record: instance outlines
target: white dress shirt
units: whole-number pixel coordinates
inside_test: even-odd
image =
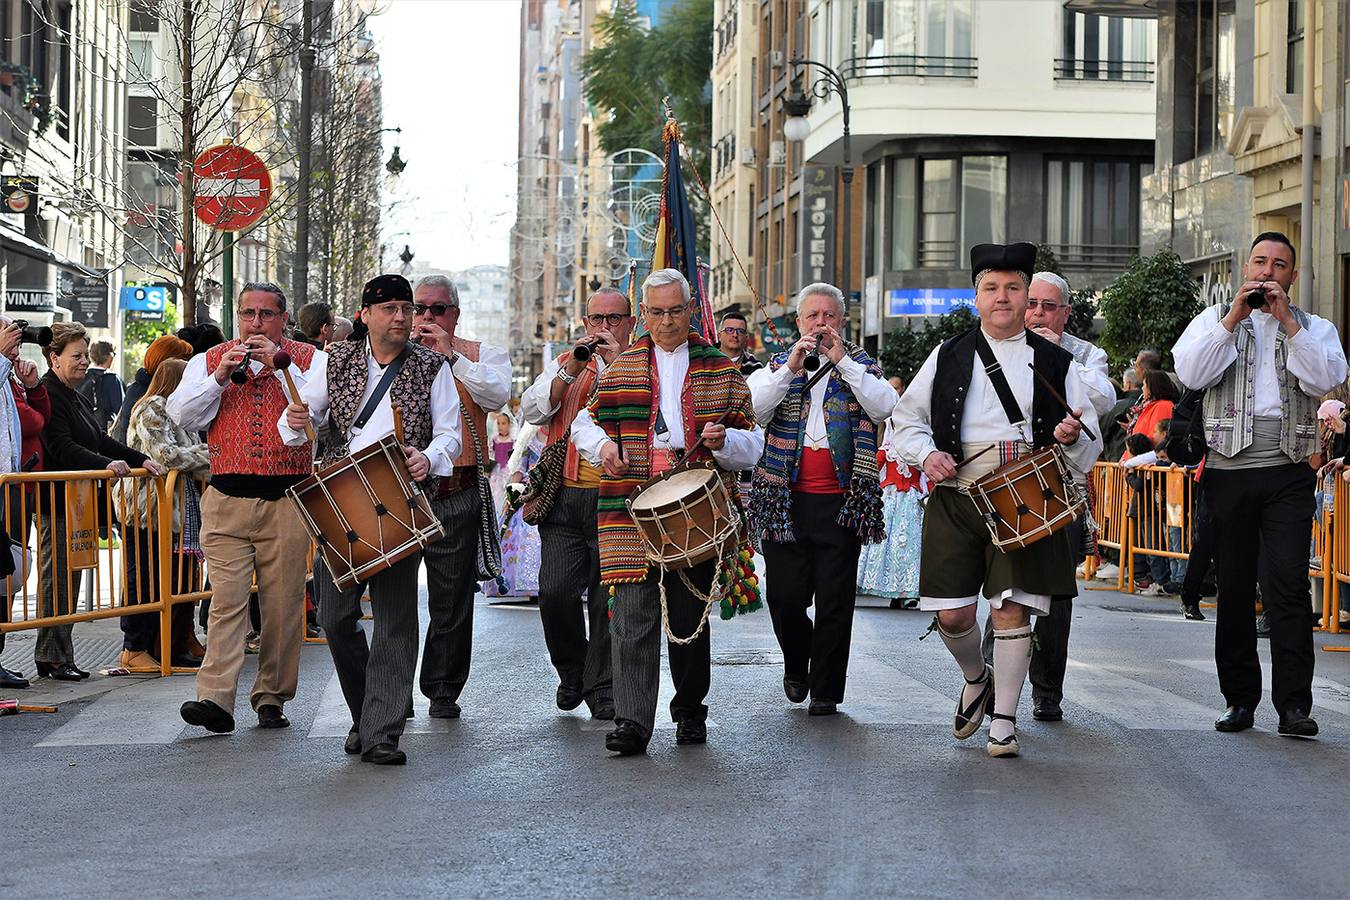
[[[652,344],[652,352],[660,385],[658,400],[667,431],[653,435],[653,448],[658,449],[685,450],[683,414],[681,400],[689,362],[687,341],[671,352]],[[722,468],[731,471],[751,469],[763,454],[764,432],[757,426],[750,429],[726,428],[726,445],[721,449],[712,451],[713,457]],[[579,411],[572,425],[571,440],[585,459],[598,468],[602,466],[601,449],[610,439],[602,427],[594,422],[587,408],[583,407]]]
[[[1029,365],[1033,360],[1035,351],[1026,343],[1026,332],[1002,340],[985,335],[1025,418],[1021,429],[1011,424],[977,354],[973,362],[973,372],[964,405],[960,433],[962,444],[967,447],[1016,440],[1031,444],[1032,403],[1035,378]],[[903,460],[910,465],[921,466],[928,455],[936,451],[931,422],[931,405],[939,348],[935,348],[908,385],[896,408],[894,420],[898,426],[890,439]],[[1081,474],[1089,472],[1101,451],[1101,435],[1095,410],[1089,401],[1077,367],[1070,366],[1065,378],[1065,398],[1073,408],[1083,410],[1082,421],[1097,437],[1091,440],[1083,431],[1073,445],[1060,445],[1072,468]],[[962,482],[997,467],[996,454],[983,455],[968,471],[962,469]]]
[[[897,392],[887,381],[867,372],[864,366],[849,356],[843,356],[834,370],[851,390],[866,414],[875,422],[880,423],[892,413],[898,399]],[[766,367],[751,374],[747,380],[752,395],[757,421],[770,423],[778,407],[786,396],[796,375],[784,364],[774,371]],[[824,403],[830,377],[826,376],[811,389],[809,409],[804,436],[805,446],[814,449],[829,449]]]
[[[512,371],[511,359],[505,350],[485,343],[479,343],[479,361],[473,362],[461,354],[454,363],[452,369],[455,380],[466,388],[477,405],[485,411],[499,410],[506,405],[510,398]]]
[[[1237,358],[1237,328],[1230,333],[1221,322],[1221,307],[1217,305],[1204,310],[1192,320],[1172,350],[1178,377],[1185,386],[1194,389],[1208,388],[1218,384]],[[1310,325],[1286,340],[1286,364],[1288,371],[1296,377],[1303,392],[1312,397],[1319,397],[1346,381],[1347,363],[1335,326],[1323,318],[1312,315]],[[1284,415],[1280,397],[1278,372],[1275,367],[1275,343],[1280,322],[1265,310],[1253,310],[1250,317],[1255,336],[1256,369],[1253,412],[1256,417],[1278,418]]]
[[[444,476],[452,474],[454,461],[461,449],[460,412],[459,396],[451,369],[447,364],[439,369],[431,387],[430,410],[433,425],[431,442],[422,451],[430,461],[430,474]],[[394,426],[390,391],[386,391],[363,428],[352,428],[348,436],[349,453],[355,453],[395,431]],[[312,375],[301,391],[301,402],[308,405],[313,425],[317,428],[327,423],[329,412],[329,392],[325,368],[321,376]],[[356,407],[358,415],[374,392],[387,368],[377,363],[366,344],[365,351],[367,373],[365,390]],[[277,422],[278,432],[286,446],[296,446],[305,443],[304,432],[290,429],[284,413]]]
[[[559,369],[558,356],[546,362],[540,374],[526,391],[522,394],[520,408],[521,414],[525,421],[531,424],[542,426],[548,424],[561,407],[561,401],[555,406],[549,403],[553,383]],[[597,377],[604,371],[605,363],[600,354],[595,354],[592,358],[597,364]]]
[[[167,413],[179,426],[189,433],[207,431],[218,414],[221,395],[231,383],[228,379],[223,386],[206,367],[206,354],[193,355],[186,366],[180,384],[169,396],[166,406]],[[290,372],[298,390],[303,394],[306,384],[313,379],[324,380],[328,354],[316,349],[308,371],[302,371],[297,364],[290,367]],[[281,385],[283,395],[289,403],[293,398],[279,369],[272,374]],[[255,375],[265,367],[256,360],[249,360],[250,371]]]

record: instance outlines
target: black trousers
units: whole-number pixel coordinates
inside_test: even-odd
[[[1191,544],[1186,573],[1181,589],[1180,597],[1183,605],[1191,605],[1200,603],[1203,586],[1214,558],[1214,544],[1213,527],[1210,521],[1209,505],[1205,496],[1205,492],[1202,486],[1196,490],[1196,502],[1192,521]]]
[[[1205,470],[1203,488],[1211,516],[1218,586],[1215,652],[1220,688],[1228,704],[1253,708],[1261,701],[1262,685],[1255,621],[1255,588],[1259,579],[1270,635],[1272,663],[1272,700],[1276,710],[1311,709],[1314,658],[1309,567],[1311,522],[1315,511],[1315,472],[1302,463],[1247,470]]]
[[[149,530],[126,528],[124,554],[128,559],[124,602],[128,605],[156,602],[160,596],[158,548]],[[120,617],[124,650],[149,652],[158,659],[161,651],[160,613],[146,613]],[[173,606],[171,646],[174,653],[181,652],[183,644],[192,632],[193,603],[182,603]],[[171,583],[178,585],[182,576],[193,582],[201,562],[194,557],[171,552]],[[189,568],[185,576],[183,570],[185,561]]]
[[[471,659],[474,597],[478,589],[476,556],[479,537],[479,499],[476,487],[471,487],[447,498],[432,501],[432,509],[445,526],[446,535],[423,550],[427,573],[429,623],[425,640],[419,681],[422,693],[432,701],[456,701],[468,679]]]
[[[539,609],[546,647],[561,682],[579,689],[592,709],[600,701],[611,701],[613,690],[607,590],[601,585],[597,534],[597,489],[562,486],[545,521],[540,524],[541,562],[539,577]],[[586,610],[582,608],[582,592],[586,593]]]
[[[791,503],[795,542],[780,543],[765,539],[762,549],[767,569],[767,599],[775,632],[784,656],[785,677],[808,682],[812,698],[843,702],[856,596],[857,570],[862,543],[855,532],[835,522],[846,495],[793,492]],[[806,611],[815,602],[814,625]]]

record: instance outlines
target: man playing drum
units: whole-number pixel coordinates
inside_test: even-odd
[[[193,357],[167,403],[167,414],[188,432],[206,431],[211,463],[211,485],[203,494],[201,541],[213,593],[208,625],[206,654],[196,676],[197,699],[181,705],[183,720],[219,733],[233,731],[237,680],[243,663],[249,600],[256,579],[262,623],[257,673],[250,699],[261,728],[280,728],[290,725],[282,709],[296,692],[304,617],[300,613],[306,575],[302,564],[309,540],[286,490],[309,474],[313,452],[303,439],[295,446],[284,446],[273,426],[290,399],[281,374],[272,364],[279,349],[290,355],[292,378],[300,385],[327,357],[308,344],[282,339],[287,319],[285,294],[275,283],[247,283],[237,299],[238,338]]]
[[[396,404],[406,440],[402,448],[410,475],[417,483],[451,474],[460,448],[460,406],[453,376],[444,355],[410,340],[415,315],[411,285],[399,275],[381,275],[367,283],[362,293],[362,319],[369,328],[367,340],[334,344],[324,370],[313,374],[301,392],[301,403],[291,403],[275,426],[288,445],[304,443],[306,424],[328,428],[322,460],[331,464],[396,432]],[[343,749],[350,754],[360,752],[363,760],[380,765],[403,765],[407,755],[398,747],[417,661],[418,627],[418,569],[422,555],[416,552],[360,583],[338,590],[326,566],[316,560],[314,580],[319,599],[319,613],[340,684],[354,722]],[[369,646],[362,626],[360,599],[369,585],[375,632]],[[376,543],[378,535],[360,535],[365,540]]]
[[[539,610],[546,646],[559,678],[555,704],[562,710],[574,710],[584,699],[596,719],[614,719],[608,592],[601,584],[596,509],[601,470],[584,460],[569,440],[563,465],[561,486],[547,514],[539,524],[541,547]],[[601,372],[628,348],[635,322],[628,297],[615,288],[603,288],[590,296],[583,322],[587,336],[582,343],[590,354],[584,362],[573,348],[547,364],[537,379],[521,397],[521,411],[526,420],[543,428],[547,445],[565,438],[577,412],[589,403]],[[587,596],[585,612],[582,608],[583,591]]]
[[[510,398],[511,363],[506,350],[481,342],[468,340],[456,334],[460,315],[460,297],[452,280],[441,274],[420,278],[414,291],[417,318],[415,326],[416,340],[449,358],[464,421],[472,423],[473,435],[465,429],[453,476],[440,479],[431,504],[446,531],[445,537],[429,545],[423,553],[427,570],[429,623],[420,672],[420,689],[430,701],[429,715],[434,718],[458,718],[461,712],[458,699],[470,673],[474,596],[477,590],[478,557],[485,527],[496,528],[495,513],[482,502],[487,489],[478,483],[478,461],[488,460],[487,412],[501,409]]]
[[[695,637],[686,643],[669,641],[670,668],[676,692],[670,706],[678,745],[705,744],[707,707],[703,702],[710,685],[710,640],[704,620],[707,604],[689,589],[711,590],[719,562],[715,559],[675,572],[662,573],[649,567],[642,541],[624,503],[646,480],[672,468],[688,449],[699,462],[711,458],[723,472],[750,469],[763,451],[763,434],[754,424],[750,393],[733,362],[691,329],[690,284],[678,270],[664,269],[653,272],[643,283],[642,311],[647,332],[603,371],[592,403],[578,412],[572,428],[572,442],[592,464],[603,469],[598,502],[601,583],[615,586],[611,632],[616,728],[606,736],[606,748],[625,756],[645,752],[654,724],[660,673],[660,636],[664,605],[668,611],[668,633]],[[722,483],[735,487],[729,476]]]
[[[983,517],[965,490],[982,476],[1032,450],[1060,445],[1072,472],[1087,473],[1100,452],[1097,418],[1070,353],[1024,327],[1036,249],[1031,243],[1005,245],[981,244],[971,249],[971,260],[980,325],[938,347],[924,363],[896,407],[897,434],[893,441],[905,462],[921,467],[935,486],[926,508],[921,555],[920,608],[935,611],[935,626],[963,673],[966,684],[958,701],[952,732],[960,740],[977,732],[994,698],[987,749],[990,756],[1016,756],[1015,714],[1031,656],[1030,615],[1049,613],[1052,596],[1075,593],[1073,551],[1067,531],[1062,529],[1025,547],[1004,552],[995,548]],[[975,610],[982,594],[990,602],[995,641],[992,668],[984,662]],[[1049,389],[1033,373],[1031,366],[1050,383]],[[1072,407],[1068,415],[1055,392]]]

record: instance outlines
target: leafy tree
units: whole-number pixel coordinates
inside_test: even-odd
[[[179,320],[177,307],[171,299],[166,303],[163,319],[159,321],[150,320],[128,319],[123,329],[123,363],[132,374],[139,367],[145,351],[152,342],[161,335],[174,333],[177,329]]]
[[[898,375],[907,384],[935,347],[950,338],[958,335],[977,325],[978,319],[973,310],[967,307],[960,307],[941,317],[928,320],[924,326],[916,328],[913,320],[908,320],[903,329],[885,334],[885,343],[879,355],[879,361],[887,376]]]
[[[1150,257],[1134,256],[1125,272],[1103,290],[1100,302],[1101,312],[1106,324],[1099,343],[1106,350],[1112,369],[1123,367],[1139,350],[1150,348],[1162,352],[1164,369],[1172,370],[1171,349],[1189,322],[1202,308],[1198,285],[1189,268],[1175,252],[1165,249]]]

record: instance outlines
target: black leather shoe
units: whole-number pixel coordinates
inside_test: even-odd
[[[1253,709],[1241,706],[1229,706],[1225,712],[1215,723],[1215,729],[1220,732],[1235,733],[1251,728],[1254,724]]]
[[[680,746],[706,744],[707,738],[706,722],[692,719],[683,719],[677,722],[676,733],[676,743]]]
[[[598,720],[613,720],[615,717],[615,707],[612,700],[600,700],[592,707],[592,718]]]
[[[266,704],[258,707],[257,711],[258,717],[258,727],[270,729],[285,728],[291,724],[280,706]]]
[[[17,672],[0,667],[0,688],[12,688],[17,689],[30,687],[29,681]]]
[[[783,680],[783,686],[786,697],[794,704],[803,702],[808,697],[808,685],[806,681],[794,679],[785,676]]]
[[[810,703],[808,709],[808,714],[812,716],[825,716],[837,714],[837,701],[821,698],[813,698]]]
[[[622,756],[627,756],[645,753],[649,737],[644,735],[642,729],[636,723],[626,720],[620,720],[614,730],[607,734],[605,742],[606,749]]]
[[[460,717],[461,713],[461,708],[457,702],[449,700],[436,700],[431,703],[429,714],[431,718],[450,719],[456,719]]]
[[[570,684],[564,683],[559,685],[556,692],[556,703],[559,710],[569,711],[574,709],[582,703],[584,699],[582,692],[579,688]]]
[[[406,754],[391,743],[380,743],[362,753],[361,757],[362,761],[371,763],[375,765],[405,765],[407,760]]]
[[[354,724],[350,730],[344,742],[343,749],[345,754],[352,755],[356,755],[361,753],[361,742],[358,725]]]
[[[36,667],[38,676],[60,681],[75,682],[82,680],[83,676],[72,666],[65,664],[57,664],[41,662],[37,662]]]
[[[1187,620],[1198,621],[1204,621],[1206,618],[1200,608],[1198,603],[1187,604],[1183,603],[1181,609],[1184,616]]]
[[[1039,721],[1061,721],[1063,717],[1063,712],[1060,704],[1047,698],[1034,698],[1033,703],[1033,718]]]
[[[191,725],[199,726],[215,733],[225,733],[232,732],[236,726],[233,716],[217,704],[209,700],[186,701],[180,708],[180,715],[184,721]]]
[[[1283,736],[1306,737],[1315,737],[1320,730],[1317,723],[1305,710],[1294,708],[1281,711],[1278,728],[1278,733]]]
[[[171,656],[171,666],[178,668],[199,668],[201,664],[202,659],[188,653],[184,652]]]

